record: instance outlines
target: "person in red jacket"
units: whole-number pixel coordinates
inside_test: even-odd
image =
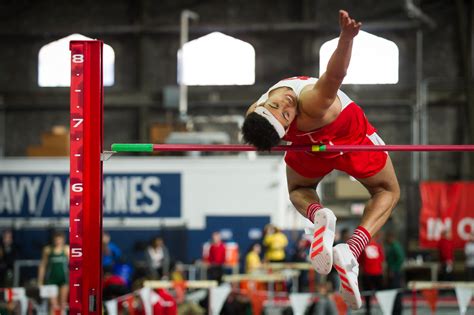
[[[223,272],[223,266],[225,262],[225,246],[222,241],[221,236],[219,232],[214,232],[212,235],[212,242],[209,251],[209,263],[210,265],[208,271],[208,280],[215,280],[221,283]]]
[[[363,269],[363,274],[362,279],[364,290],[372,290],[374,291],[383,289],[383,273],[384,251],[382,245],[378,242],[379,237],[377,237],[372,239],[365,248],[360,257],[360,263]],[[366,309],[366,314],[370,315],[371,311],[371,305],[370,301],[373,294],[365,295]]]
[[[454,247],[452,239],[450,230],[446,229],[442,234],[438,244],[439,253],[441,266],[441,273],[440,277],[442,281],[452,281],[452,275],[454,259]]]

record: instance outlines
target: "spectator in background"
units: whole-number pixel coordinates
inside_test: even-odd
[[[164,276],[167,276],[169,272],[170,259],[169,252],[164,243],[162,237],[155,237],[147,248],[145,254],[145,256],[149,270],[149,275],[154,278],[160,279]]]
[[[454,258],[454,247],[451,235],[451,230],[447,229],[443,231],[440,239],[438,243],[439,254],[441,266],[441,270],[440,281],[451,281],[452,277]]]
[[[335,302],[334,302],[330,293],[330,289],[331,285],[327,282],[318,284],[317,289],[317,296],[318,298],[315,304],[310,307],[309,314],[314,315],[335,315],[339,314]]]
[[[264,226],[262,236],[260,241],[260,245],[261,243],[263,253],[266,253],[267,249],[267,247],[264,243],[264,240],[268,233],[269,229],[273,229],[273,228],[272,224],[269,223]]]
[[[210,265],[208,271],[208,280],[215,280],[221,283],[222,279],[223,272],[223,268],[225,261],[225,246],[222,241],[221,236],[219,232],[214,232],[212,235],[212,242],[209,249],[209,263]]]
[[[342,243],[346,243],[348,239],[352,236],[351,235],[348,228],[343,228],[340,233],[340,239],[339,244]]]
[[[382,245],[379,243],[380,233],[373,237],[370,241],[365,248],[360,257],[360,264],[362,268],[362,282],[364,290],[371,290],[375,291],[383,289],[383,273],[384,253]],[[366,314],[369,315],[371,314],[371,298],[373,294],[365,296],[366,308]],[[344,282],[340,283],[343,287]]]
[[[308,253],[309,247],[311,243],[307,238],[306,240],[303,236],[297,241],[296,246],[294,252],[291,259],[292,262],[308,262]]]
[[[470,236],[465,245],[466,269],[467,271],[467,281],[474,281],[474,230],[472,230]]]
[[[299,239],[296,244],[295,249],[291,258],[291,262],[301,262],[299,263],[309,262],[308,257],[309,251],[309,247],[311,244],[310,240],[304,237],[304,233]],[[308,270],[300,270],[300,273],[298,277],[298,288],[301,290],[307,287],[309,279],[308,276]]]
[[[61,312],[67,308],[68,304],[68,294],[69,288],[68,284],[69,280],[68,271],[69,246],[65,242],[65,236],[63,232],[58,231],[53,234],[51,244],[44,247],[42,252],[42,256],[38,271],[38,286],[47,285],[54,285],[58,286],[59,292],[59,301],[57,297],[50,299],[51,307],[51,314],[55,314],[56,310],[61,310]]]
[[[178,261],[174,266],[174,267],[171,273],[170,280],[174,282],[181,282],[186,280],[185,269],[183,263]]]
[[[245,267],[246,273],[251,273],[261,268],[262,265],[260,257],[261,251],[262,251],[261,246],[259,243],[254,243],[251,247],[246,256],[245,261]]]
[[[405,255],[402,246],[398,240],[393,232],[389,232],[386,236],[386,246],[385,250],[388,275],[388,288],[402,288],[402,267],[405,259]]]
[[[13,235],[12,230],[8,229],[3,231],[1,240],[0,241],[0,287],[9,287],[13,286],[13,268],[14,262],[18,255],[18,248],[13,239]]]
[[[388,289],[395,289],[402,288],[402,267],[405,259],[405,255],[402,247],[400,243],[393,232],[389,232],[386,236],[386,244],[385,251],[387,267],[387,280]],[[401,293],[398,293],[395,300],[392,315],[398,315],[402,313],[402,308]]]
[[[271,262],[284,262],[286,257],[285,250],[288,244],[288,240],[284,233],[283,233],[276,227],[272,225],[268,225],[267,232],[263,240],[263,243],[266,248],[265,256],[265,260]]]
[[[106,232],[103,232],[102,241],[102,253],[103,251],[102,259],[102,263],[104,272],[113,272],[115,265],[120,262],[122,253],[119,247],[111,241],[110,233]]]
[[[115,275],[109,272],[105,272],[103,276],[103,298],[105,301],[119,297],[124,295],[128,293],[127,281],[118,275]]]

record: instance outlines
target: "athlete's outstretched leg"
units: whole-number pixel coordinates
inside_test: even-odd
[[[399,199],[400,191],[397,179],[390,159],[388,156],[386,164],[380,172],[373,176],[362,179],[358,179],[368,190],[371,195],[371,197],[367,204],[359,226],[347,242],[334,247],[334,265],[339,274],[341,281],[341,292],[346,302],[354,309],[359,309],[362,303],[360,296],[357,280],[359,269],[357,260],[372,236],[381,228],[390,216],[392,211]]]
[[[309,254],[311,262],[316,271],[322,274],[327,274],[332,270],[333,254],[332,247],[334,242],[336,218],[331,210],[323,207],[320,203],[320,200],[316,192],[316,187],[323,177],[313,178],[308,178],[301,176],[287,165],[287,177],[290,200],[298,211],[304,216],[314,223],[313,239],[311,245]]]

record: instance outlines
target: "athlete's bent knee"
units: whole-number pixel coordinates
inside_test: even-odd
[[[395,206],[398,202],[400,199],[400,188],[398,184],[397,184],[395,188],[394,188],[392,192],[393,194],[393,206]]]
[[[390,206],[389,210],[391,213],[397,204],[400,198],[400,190],[398,186],[395,189],[387,191],[390,199]]]
[[[316,194],[315,187],[313,186],[305,186],[295,185],[290,187],[289,188],[289,198],[292,204],[298,209],[303,207],[304,209],[307,206],[305,201],[313,199],[318,199]]]
[[[301,194],[299,193],[297,188],[296,187],[289,191],[289,198],[292,204],[295,205],[296,205],[301,198]]]

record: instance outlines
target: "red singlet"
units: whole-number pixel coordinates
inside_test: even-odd
[[[337,95],[341,102],[342,110],[336,119],[327,125],[309,132],[304,132],[297,129],[295,118],[283,139],[297,145],[317,144],[322,145],[384,145],[383,140],[377,135],[376,130],[368,121],[362,109],[345,94],[339,90]],[[366,178],[377,174],[385,166],[388,154],[382,151],[370,152],[348,152],[344,153],[314,152],[292,152],[286,152],[285,159],[286,164],[302,176],[310,178],[322,177],[335,169],[342,171],[356,178]],[[295,77],[280,81],[259,99],[259,103],[266,100],[270,91],[283,86],[292,88],[298,97],[305,86],[316,83],[317,79],[306,77]]]

